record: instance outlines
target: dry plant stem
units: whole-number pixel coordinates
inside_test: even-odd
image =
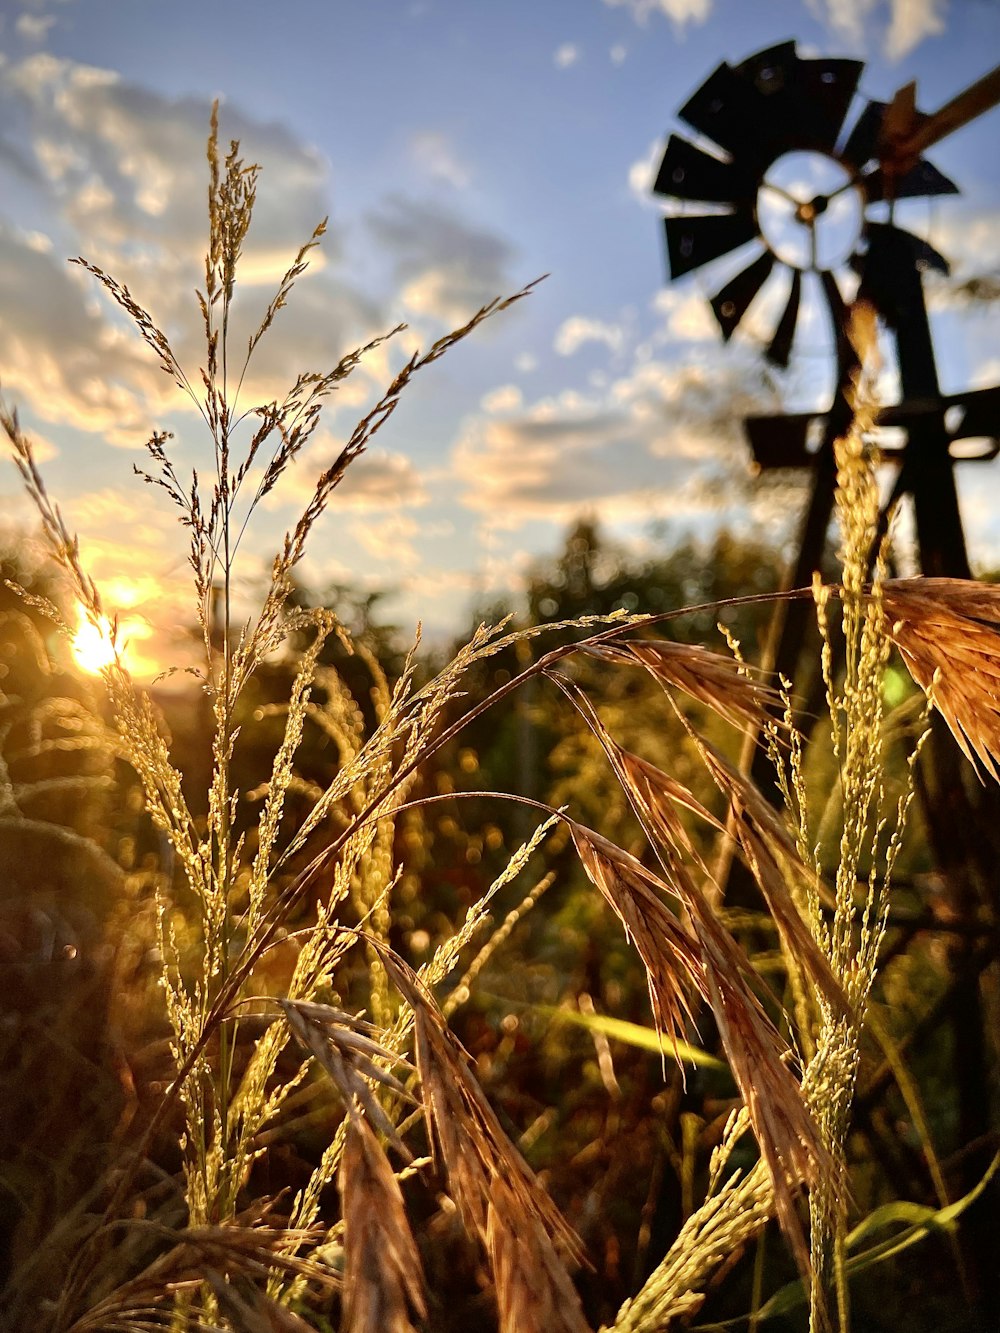
[[[189,988],[182,979],[172,936],[164,938],[164,974],[178,1075],[136,1155],[118,1181],[105,1217],[114,1217],[156,1130],[183,1092],[187,1122],[185,1168],[190,1215],[194,1223],[232,1215],[241,1174],[253,1159],[246,1125],[280,1105],[280,1089],[255,1110],[244,1105],[238,1118],[230,1117],[236,1014],[233,1007],[250,967],[233,976],[231,952],[234,929],[231,903],[243,845],[232,837],[237,794],[231,787],[230,766],[236,736],[235,705],[258,662],[282,642],[296,617],[286,614],[293,568],[301,558],[308,535],[349,466],[393,414],[409,381],[490,316],[521,300],[534,284],[483,307],[466,324],[436,340],[427,352],[414,354],[355,428],[333,465],[323,472],[297,524],[286,535],[261,612],[234,641],[231,600],[233,562],[243,527],[234,539],[234,502],[255,458],[270,436],[279,439],[247,512],[251,512],[299,452],[318,422],[321,401],[382,338],[347,356],[327,375],[300,375],[284,400],[252,409],[262,420],[239,467],[231,465],[236,398],[229,400],[229,320],[241,247],[250,224],[258,168],[244,165],[234,141],[223,163],[219,153],[217,107],[208,144],[210,238],[203,293],[198,294],[207,346],[207,363],[200,376],[205,395],[196,392],[159,327],[125,287],[95,266],[79,260],[132,319],[162,368],[194,402],[208,427],[214,448],[214,491],[204,507],[197,473],[189,490],[180,484],[167,450],[168,434],[155,432],[147,446],[156,468],[141,477],[166,491],[191,535],[191,556],[206,658],[205,684],[212,690],[215,725],[207,833],[197,831],[147,701],[135,701],[130,678],[117,653],[106,677],[126,751],[143,780],[148,807],[178,853],[201,914],[202,978]],[[81,565],[78,544],[46,492],[29,444],[11,412],[1,418],[14,446],[16,460],[51,547],[89,618],[98,626],[102,618],[101,596]],[[325,226],[321,223],[291,265],[247,348],[240,385],[257,342],[273,320]],[[253,867],[247,926],[251,940],[260,939],[265,894],[272,875],[266,863]],[[382,778],[392,775],[386,760],[371,778],[372,806],[389,813],[399,782],[386,794]],[[215,652],[212,600],[221,565],[222,652]],[[203,1058],[211,1037],[218,1035],[219,1061],[214,1073]],[[333,965],[321,942],[315,948],[314,973]],[[351,834],[361,827],[356,820],[337,847],[348,858]],[[85,1245],[74,1268],[84,1281],[89,1250]],[[287,770],[275,775],[288,788],[294,744],[286,754]],[[411,739],[422,737],[420,716],[409,719]],[[431,717],[447,695],[447,676],[442,696],[427,702]],[[273,1041],[258,1064],[264,1080]],[[299,703],[300,713],[308,706],[308,681]],[[75,1283],[69,1281],[63,1291],[63,1310]],[[404,709],[406,688],[392,705]],[[286,742],[302,719],[286,728]],[[280,791],[272,824],[280,819]]]
[[[669,611],[615,625],[583,640],[553,649],[499,687],[431,740],[422,753],[398,771],[387,790],[361,811],[351,825],[309,863],[283,893],[279,909],[248,944],[207,1013],[202,1032],[188,1052],[174,1079],[165,1091],[137,1147],[130,1165],[126,1168],[107,1205],[105,1219],[114,1215],[130,1189],[135,1173],[195,1066],[203,1055],[216,1029],[227,1021],[231,1005],[288,914],[301,902],[319,875],[333,863],[361,824],[371,822],[390,798],[426,761],[462,732],[464,728],[513,693],[524,682],[545,673],[572,654],[609,641],[622,634],[694,614],[773,601],[812,598],[812,589],[798,589],[778,594],[752,594]]]
[[[693,1316],[703,1304],[708,1281],[717,1268],[736,1251],[762,1232],[774,1214],[774,1199],[770,1180],[763,1162],[758,1162],[744,1179],[737,1172],[718,1193],[708,1199],[686,1220],[665,1258],[649,1278],[638,1295],[624,1304],[615,1321],[604,1333],[664,1333],[679,1320]]]

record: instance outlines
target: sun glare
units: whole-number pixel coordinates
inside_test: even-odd
[[[79,624],[72,641],[72,652],[77,665],[83,670],[93,674],[98,674],[115,661],[115,650],[112,638],[112,628],[110,620],[102,615],[99,624],[93,624],[82,610],[79,614]]]

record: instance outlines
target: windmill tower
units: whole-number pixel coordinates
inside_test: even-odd
[[[924,287],[926,271],[948,272],[946,257],[898,222],[899,201],[958,194],[957,187],[923,156],[926,149],[1000,102],[999,67],[930,116],[918,112],[912,84],[887,103],[870,101],[854,112],[862,64],[855,60],[801,58],[790,41],[733,64],[722,63],[680,109],[679,118],[701,141],[671,134],[653,189],[675,207],[664,221],[670,275],[674,280],[711,265],[728,263],[730,269],[709,301],[725,341],[732,339],[761,293],[779,283],[779,314],[763,353],[770,363],[786,368],[806,304],[818,306],[831,326],[836,390],[826,411],[750,417],[744,424],[757,468],[808,468],[813,476],[789,587],[808,586],[823,554],[835,498],[834,442],[850,425],[849,389],[857,363],[847,335],[848,286],[873,307],[895,346],[901,397],[876,413],[876,425],[895,427],[900,443],[880,456],[896,468],[882,520],[904,495],[912,502],[921,570],[929,576],[970,576],[955,480],[956,465],[993,460],[1000,451],[1000,386],[945,397],[940,390]],[[984,961],[971,932],[984,922],[995,932],[1000,907],[995,868],[1000,858],[1000,797],[995,787],[972,790],[950,737],[938,732],[932,745],[933,763],[923,774],[925,819],[953,922],[964,928],[948,936],[949,1002],[938,1018],[950,1020],[960,1143],[988,1142],[991,1128],[979,975],[997,953],[994,933]],[[767,666],[792,678],[813,608],[800,600],[775,620]],[[993,1277],[995,1240],[985,1215],[967,1235],[985,1326],[1000,1327]],[[973,1153],[965,1158],[964,1188],[976,1184],[985,1163]]]

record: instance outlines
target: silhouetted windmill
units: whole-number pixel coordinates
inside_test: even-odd
[[[898,200],[958,193],[956,187],[921,155],[936,142],[1000,102],[1000,66],[929,117],[916,111],[914,86],[903,88],[889,104],[869,101],[852,121],[850,115],[863,65],[853,60],[800,58],[790,41],[733,65],[722,63],[678,113],[682,120],[716,148],[712,151],[672,134],[653,188],[668,199],[711,206],[711,210],[665,218],[670,273],[674,279],[747,247],[746,262],[710,299],[724,339],[732,338],[761,290],[783,272],[788,291],[765,355],[775,365],[787,366],[804,300],[818,297],[833,325],[838,389],[826,413],[756,416],[745,422],[758,467],[812,467],[814,487],[803,522],[792,586],[807,586],[821,559],[832,510],[835,480],[834,442],[850,422],[847,388],[856,364],[847,336],[843,274],[854,271],[859,294],[873,306],[895,342],[902,401],[877,413],[876,424],[900,428],[903,444],[887,454],[899,469],[886,509],[906,494],[913,500],[921,568],[928,575],[966,577],[970,574],[953,473],[958,461],[988,461],[1000,453],[1000,387],[946,397],[940,393],[923,283],[928,268],[947,273],[947,261],[924,240],[896,225],[895,207]],[[997,955],[995,931],[1000,902],[995,873],[1000,850],[1000,801],[995,787],[970,791],[954,747],[938,728],[932,767],[921,776],[928,831],[956,927],[949,949],[952,977],[942,1017],[950,1017],[960,1145],[987,1143],[992,1128],[978,975]],[[986,1327],[1000,1327],[991,1227],[984,1214],[969,1223],[969,1258],[978,1274],[977,1315]],[[792,678],[812,607],[800,600],[774,626],[769,666]],[[975,1184],[985,1163],[975,1148],[962,1158],[965,1187]],[[978,951],[973,941],[984,916],[992,936]],[[882,205],[883,219],[870,217],[872,205]],[[820,439],[814,452],[809,447],[818,423]]]
[[[930,118],[915,111],[912,85],[888,104],[869,100],[853,121],[849,116],[863,66],[853,59],[801,59],[791,41],[753,55],[735,67],[722,63],[679,111],[679,118],[723,152],[714,152],[671,134],[654,186],[654,192],[674,200],[712,205],[714,211],[668,216],[665,225],[670,274],[675,279],[746,247],[748,262],[709,300],[725,340],[730,340],[764,286],[784,278],[787,296],[765,354],[774,365],[787,366],[804,304],[811,298],[826,307],[834,335],[838,391],[827,413],[755,416],[745,422],[757,467],[812,467],[812,498],[804,518],[793,585],[807,583],[820,560],[832,509],[834,481],[833,443],[849,416],[843,390],[856,364],[846,335],[845,276],[852,272],[895,340],[903,401],[878,413],[877,424],[901,428],[904,444],[882,452],[899,466],[890,503],[909,493],[913,500],[922,569],[926,574],[968,576],[969,570],[954,480],[952,446],[961,441],[978,441],[961,461],[987,461],[1000,453],[1000,387],[944,397],[939,388],[921,275],[930,268],[947,274],[949,264],[929,243],[896,225],[893,208],[898,200],[958,193],[955,185],[922,156],[922,149],[1000,100],[999,69]],[[775,650],[774,666],[791,675],[809,608],[791,609]],[[877,203],[888,207],[888,220],[873,220],[869,209]]]

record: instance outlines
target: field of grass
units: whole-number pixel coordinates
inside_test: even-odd
[[[0,1304],[6,1327],[60,1333],[108,1330],[500,1330],[504,1333],[651,1333],[672,1328],[996,1328],[988,1209],[996,1203],[996,1052],[987,1035],[996,1000],[995,758],[1000,750],[1000,594],[988,583],[890,578],[875,539],[879,491],[863,445],[871,385],[858,376],[854,425],[838,449],[839,569],[810,588],[776,593],[758,551],[717,546],[712,579],[692,554],[610,583],[593,577],[594,531],[578,529],[551,584],[540,570],[521,618],[494,617],[441,662],[335,607],[311,607],[296,570],[346,471],[395,412],[411,379],[530,291],[499,299],[403,366],[355,428],[281,545],[256,613],[237,624],[232,594],[244,528],[285,471],[298,465],[327,398],[382,338],[263,405],[240,401],[245,368],[303,273],[322,224],[296,255],[247,348],[230,346],[229,317],[258,180],[234,144],[223,154],[213,120],[208,247],[200,305],[207,349],[200,373],[181,365],[151,313],[104,271],[89,269],[200,415],[207,445],[201,475],[181,479],[167,434],[150,435],[146,480],[180,520],[203,664],[186,692],[138,689],[116,644],[96,683],[67,666],[77,607],[98,631],[108,619],[69,522],[49,493],[12,407],[1,418],[52,564],[30,572],[9,559],[2,612],[0,998],[3,1020]],[[810,599],[817,615],[812,667],[825,715],[801,714],[805,683],[773,680],[756,664],[769,610],[782,596]],[[758,788],[738,762],[747,734],[769,753],[774,781]],[[677,590],[695,582],[704,600],[686,607]]]

